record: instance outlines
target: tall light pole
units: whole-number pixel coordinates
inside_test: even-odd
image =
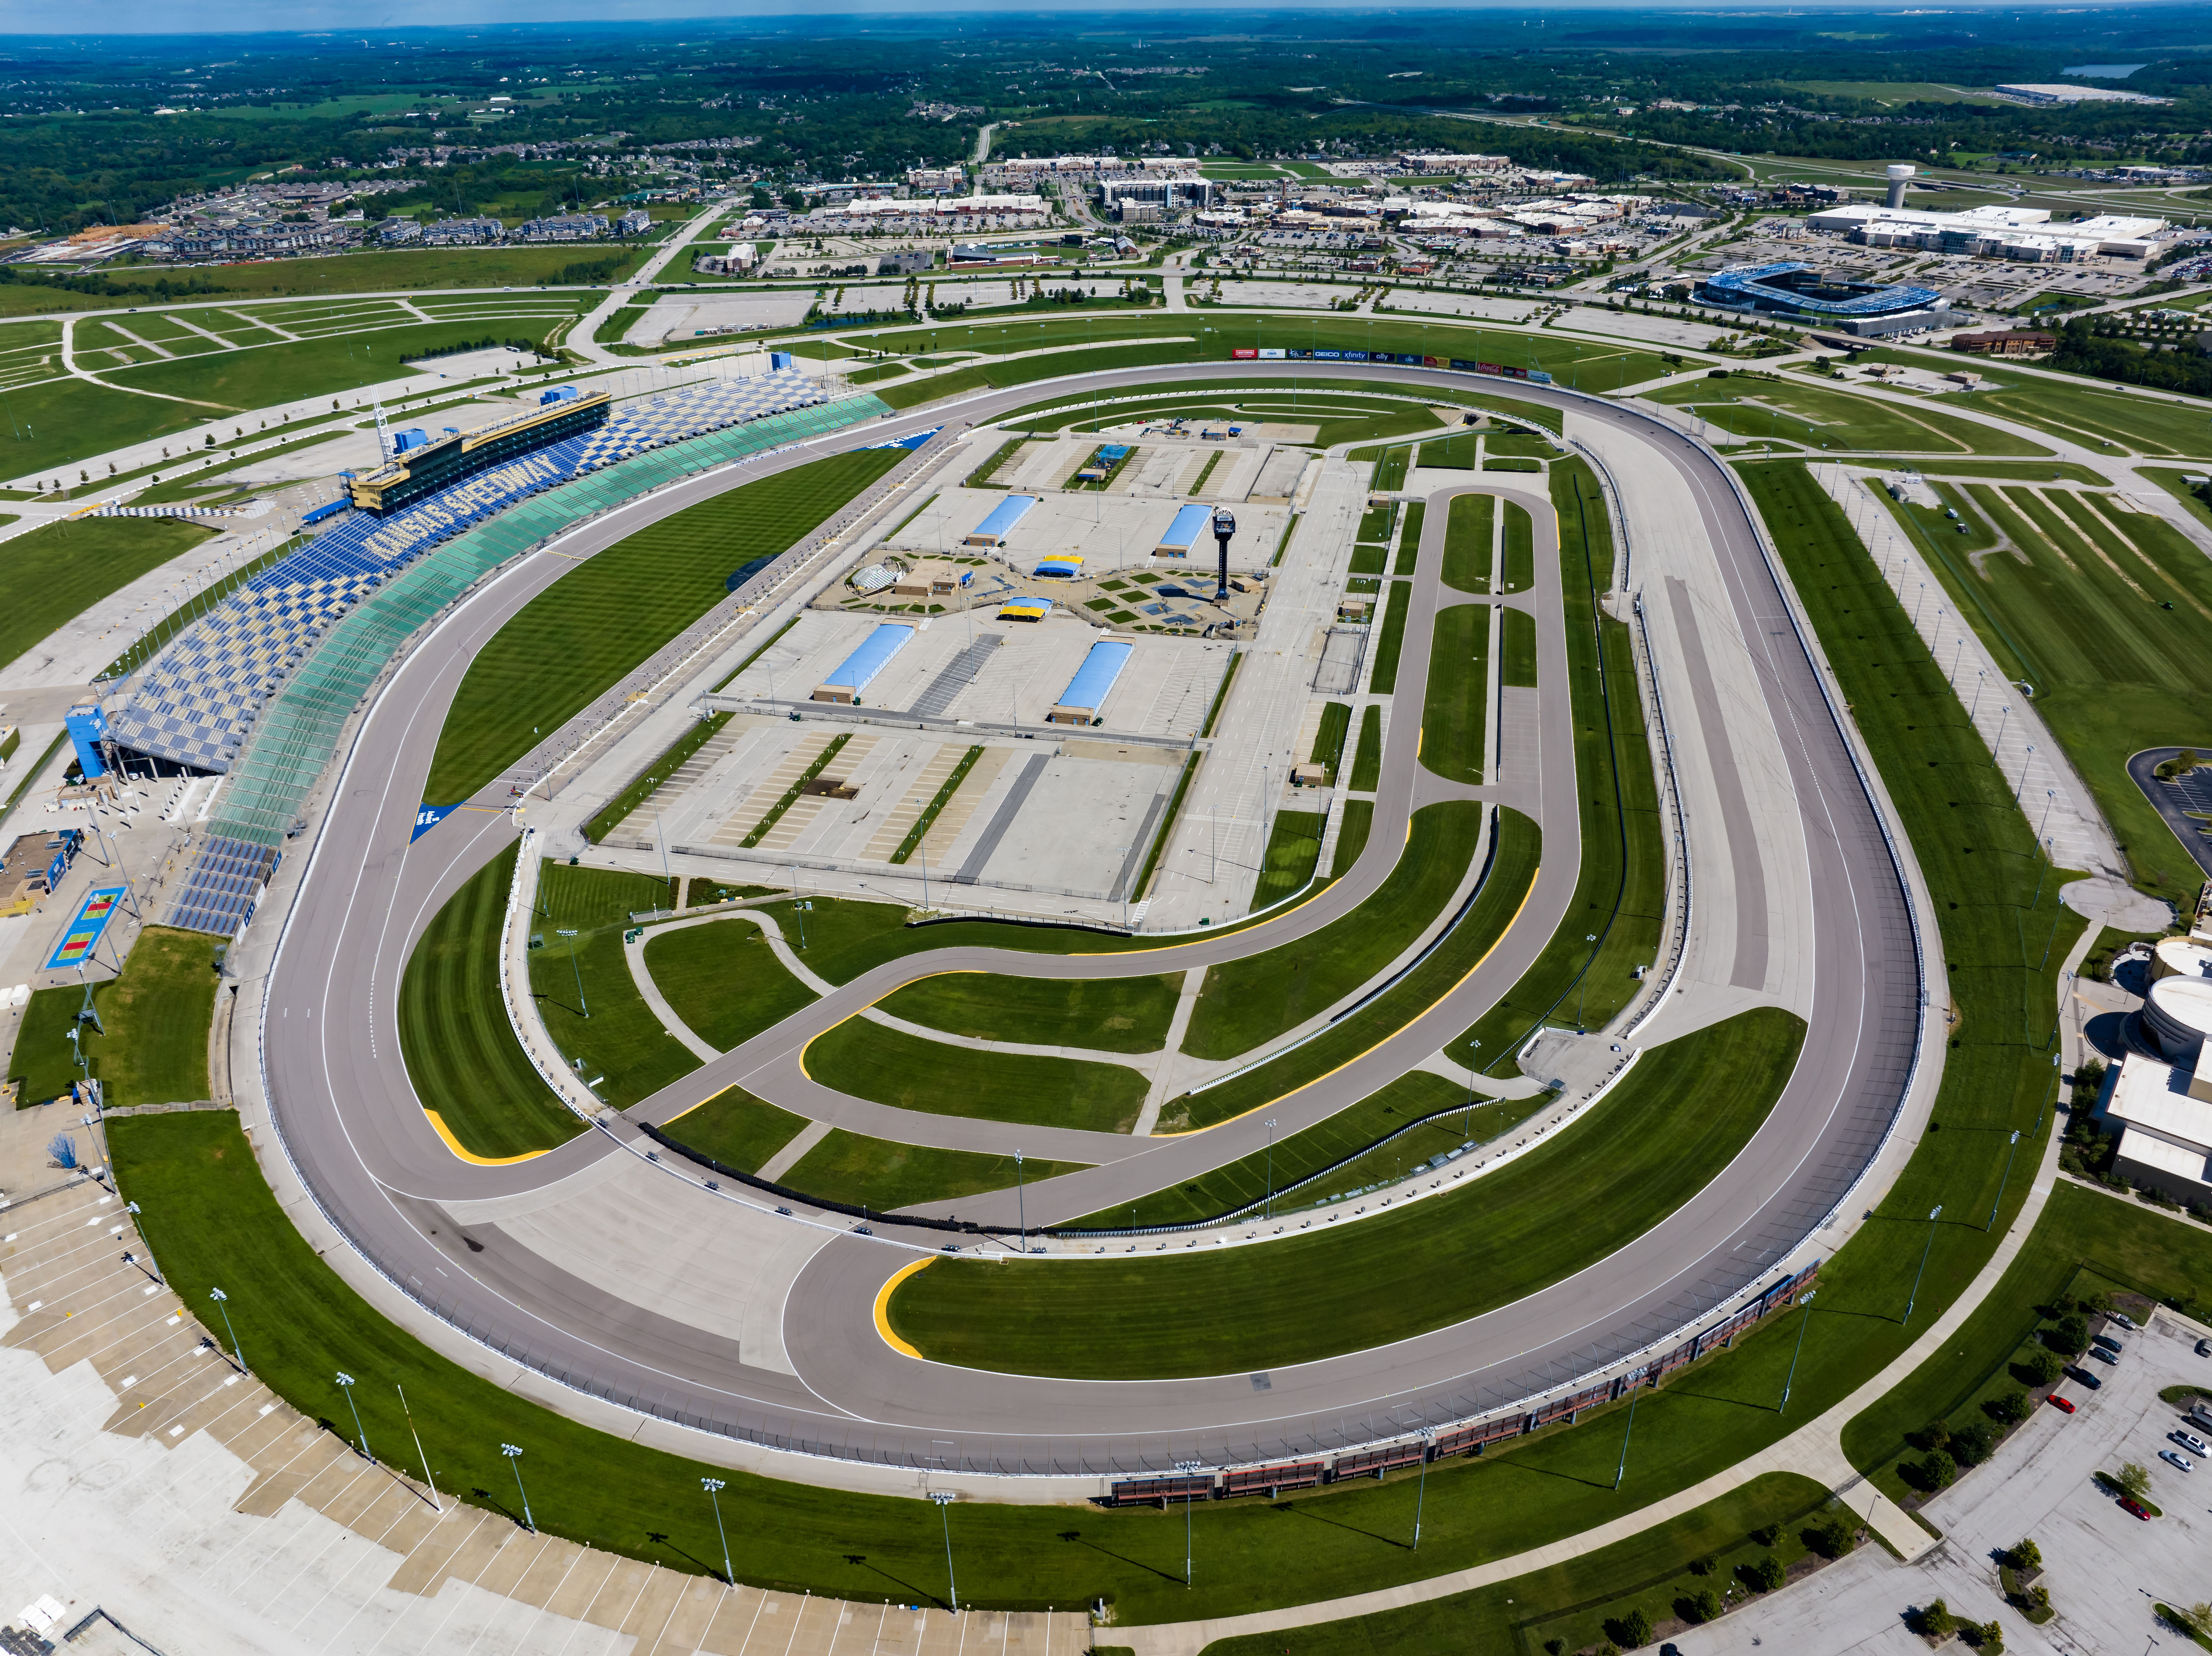
[[[218,1305],[230,1340],[233,1355],[241,1372],[245,1372],[241,1352],[228,1316],[227,1307],[228,1295],[220,1288],[216,1287],[210,1289],[210,1298]]]
[[[572,948],[571,959],[579,995],[580,1008],[584,1017],[589,1019],[588,1007],[580,982],[580,967],[576,952]],[[574,939],[579,936],[578,931],[571,929],[556,930],[556,936]]]
[[[356,1422],[359,1447],[363,1457],[374,1462],[375,1459],[366,1442],[365,1432],[351,1389],[356,1382],[352,1375],[339,1370],[335,1376],[336,1382],[343,1390]]]
[[[1641,1387],[1640,1380],[1631,1391],[1631,1407],[1627,1416],[1613,1489],[1617,1491],[1625,1477],[1626,1465],[1633,1424],[1633,1418]]]
[[[2052,1075],[2051,1086],[2047,1091],[2045,1099],[2040,1106],[2035,1122],[2030,1130],[2031,1137],[2039,1131],[2040,1123],[2053,1098],[2060,1077],[2059,1072],[2062,1066],[2062,1054],[2055,1053],[2052,1058]]]
[[[1778,1410],[1778,1415],[1785,1411],[1794,1383],[1794,1375],[1809,1323],[1811,1304],[1817,1290],[1808,1292],[1801,1296],[1799,1302],[1805,1307],[1806,1314],[1802,1322],[1799,1339],[1793,1350],[1793,1356]]]
[[[1273,1212],[1272,1162],[1272,1145],[1274,1134],[1278,1124],[1275,1118],[1268,1118],[1264,1124],[1267,1131],[1267,1196],[1265,1211],[1266,1216],[1271,1220]]]
[[[395,1388],[402,1403],[404,1414],[418,1452],[418,1459],[423,1469],[426,1485],[429,1489],[434,1510],[442,1513],[442,1501],[436,1489],[433,1475],[428,1465],[427,1456],[421,1443],[419,1434],[412,1420],[411,1410],[404,1397],[404,1387],[395,1381]]]
[[[1917,1290],[1922,1280],[1936,1231],[1936,1224],[1942,1210],[1939,1204],[1929,1214],[1930,1230],[1923,1251],[1923,1259],[1916,1273],[1915,1283],[1901,1325],[1908,1325],[1917,1301]]]
[[[1417,1507],[1410,1550],[1418,1550],[1425,1501],[1425,1476],[1437,1435],[1433,1429],[1424,1428],[1419,1435],[1423,1446],[1419,1477],[1417,1488]]]
[[[928,1491],[929,1499],[939,1507],[943,1526],[947,1561],[949,1605],[953,1613],[957,1614],[957,1583],[949,1534],[949,1515],[946,1510],[956,1497],[954,1492],[943,1490]]]
[[[702,1484],[705,1491],[709,1494],[714,1508],[725,1561],[724,1578],[726,1584],[734,1586],[734,1578],[727,1545],[726,1533],[719,1513],[719,1492],[726,1486],[724,1480],[710,1477],[702,1477]]]
[[[1027,1257],[1025,1222],[1025,1188],[1024,1178],[1024,1159],[1023,1153],[1018,1147],[1015,1151],[1018,1180],[1018,1233],[1021,1254]]]
[[[1185,1585],[1188,1591],[1192,1583],[1194,1558],[1193,1531],[1191,1513],[1194,1494],[1187,1483],[1185,1495],[1186,1514],[1186,1570]],[[1180,1460],[1174,1463],[1176,1470],[1188,1480],[1194,1478],[1202,1471],[1202,1463],[1195,1460]]]
[[[1996,1197],[1993,1202],[1989,1221],[1985,1222],[1984,1229],[1986,1234],[1992,1227],[2008,1180],[2010,1168],[2016,1156],[2016,1149],[2021,1135],[2016,1129],[2009,1137],[2008,1158]]]
[[[151,1248],[150,1242],[143,1225],[139,1204],[133,1200],[127,1203],[125,1211],[131,1216],[146,1252],[148,1264],[156,1281],[164,1281]]]
[[[520,1473],[519,1459],[523,1451],[520,1447],[502,1442],[499,1452],[508,1459],[517,1481],[519,1492],[522,1501],[525,1527],[535,1534],[534,1520],[531,1512],[525,1487]]]

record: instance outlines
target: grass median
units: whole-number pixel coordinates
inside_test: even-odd
[[[1004,1263],[945,1259],[904,1281],[891,1295],[887,1313],[896,1333],[933,1361],[1004,1372],[1100,1380],[1133,1380],[1271,1369],[1385,1344],[1476,1316],[1583,1270],[1650,1229],[1720,1172],[1763,1123],[1794,1068],[1805,1026],[1794,1015],[1761,1008],[1650,1051],[1577,1125],[1461,1188],[1358,1220],[1313,1219],[1313,1232],[1253,1247],[1201,1248],[1170,1238],[1164,1257]]]
[[[1734,373],[1721,380],[1703,379],[1662,388],[1647,394],[1651,400],[1692,410],[1726,431],[1744,437],[1786,439],[1817,449],[1951,455],[2033,456],[2050,452],[2042,446],[1976,422],[1932,410],[1790,380]]]
[[[1479,786],[1486,780],[1485,729],[1487,704],[1491,610],[1487,605],[1458,604],[1440,610],[1436,616],[1423,716],[1420,761],[1428,770],[1451,781]]]
[[[542,870],[533,934],[544,941],[527,953],[532,991],[544,1026],[562,1053],[593,1085],[598,1095],[621,1109],[634,1105],[699,1066],[698,1056],[668,1032],[645,999],[629,966],[625,939],[632,913],[673,907],[672,883],[656,876],[573,866],[548,860]]]
[[[815,994],[788,971],[775,956],[761,927],[747,920],[731,919],[705,925],[658,930],[649,935],[645,946],[645,966],[672,1010],[693,1032],[720,1051],[729,1052],[813,1002]]]
[[[1206,1059],[1229,1059],[1251,1051],[1355,992],[1416,942],[1423,931],[1438,920],[1473,863],[1481,841],[1485,807],[1473,801],[1451,801],[1422,808],[1413,818],[1405,851],[1381,887],[1355,911],[1292,943],[1209,968],[1181,1050]]]
[[[963,1046],[931,1040],[855,1016],[815,1039],[806,1048],[803,1065],[811,1080],[850,1095],[925,1113],[1127,1133],[1134,1125],[1150,1084],[1146,1074],[1127,1065]]]
[[[1454,497],[1449,505],[1445,545],[1441,576],[1445,585],[1462,591],[1481,594],[1489,591],[1496,503],[1495,496],[1485,494],[1463,494]]]
[[[723,599],[729,574],[755,557],[782,553],[907,456],[895,450],[859,449],[727,490],[646,527],[575,566],[504,624],[471,664],[452,704],[433,756],[425,798],[442,804],[468,798],[529,752],[544,733],[556,729]]]
[[[934,975],[895,992],[878,1004],[889,1015],[963,1037],[994,1041],[1071,1046],[1123,1052],[1154,1052],[1163,1047],[1179,993],[1182,974],[1076,980],[1028,979],[981,973],[953,973]]]
[[[1413,588],[1411,582],[1392,582],[1381,624],[1372,635],[1370,653],[1370,672],[1368,689],[1377,695],[1395,691],[1404,634],[1411,604]]]
[[[402,1053],[417,1096],[468,1151],[483,1157],[516,1156],[552,1148],[586,1129],[538,1075],[513,1031],[500,987],[500,935],[518,851],[512,846],[460,887],[435,916],[416,946],[402,980],[397,1016]]]
[[[1609,520],[1595,479],[1580,459],[1555,464],[1548,478],[1559,520],[1568,674],[1581,820],[1582,861],[1576,891],[1549,946],[1510,991],[1447,1049],[1456,1060],[1494,1076],[1517,1073],[1513,1054],[1546,1022],[1596,1029],[1610,1021],[1641,987],[1633,968],[1655,961],[1666,901],[1663,828],[1627,628],[1603,612],[1596,596],[1609,588],[1613,561]]]

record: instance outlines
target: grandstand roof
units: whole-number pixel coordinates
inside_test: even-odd
[[[1809,264],[1796,261],[1778,261],[1760,265],[1725,270],[1705,278],[1701,285],[1711,293],[1730,296],[1721,302],[1791,310],[1822,316],[1849,317],[1881,316],[1927,307],[1940,307],[1943,298],[1936,289],[1902,284],[1868,283],[1820,277]],[[1803,272],[1808,281],[1790,280]]]

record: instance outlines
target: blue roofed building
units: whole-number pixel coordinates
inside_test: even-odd
[[[1095,644],[1047,717],[1047,722],[1092,726],[1102,725],[1103,706],[1133,652],[1134,645],[1127,640],[1106,640]]]
[[[879,624],[812,693],[812,701],[860,705],[862,691],[914,637],[916,630],[912,624],[888,622]]]
[[[1800,261],[1781,261],[1726,269],[1706,277],[1698,286],[1700,302],[1722,307],[1835,325],[1851,332],[1880,333],[1948,325],[1948,303],[1938,290],[1917,285],[1856,281],[1824,274]]]
[[[1018,494],[1011,494],[997,504],[981,523],[965,537],[963,543],[967,546],[996,548],[1003,546],[1014,528],[1028,513],[1040,503],[1038,497]]]
[[[1182,507],[1154,549],[1154,555],[1188,558],[1206,532],[1211,517],[1211,508],[1202,505],[1191,504]]]

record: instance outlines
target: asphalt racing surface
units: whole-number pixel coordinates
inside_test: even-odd
[[[1157,383],[1291,380],[1292,364],[1238,362],[1142,367],[1027,385],[833,434],[769,461],[691,480],[573,531],[558,556],[530,555],[463,604],[401,664],[359,729],[271,966],[260,1036],[271,1114],[294,1165],[328,1216],[382,1273],[436,1313],[491,1347],[582,1391],[715,1432],[842,1459],[955,1471],[1069,1474],[1162,1469],[1182,1459],[1226,1464],[1336,1447],[1490,1411],[1571,1380],[1666,1338],[1764,1276],[1825,1219],[1876,1153],[1904,1099],[1919,1044],[1920,966],[1902,877],[1753,525],[1721,463],[1687,439],[1631,409],[1510,381],[1481,386],[1607,422],[1644,442],[1685,480],[1719,562],[1787,764],[1808,856],[1817,981],[1801,1061],[1768,1120],[1723,1173],[1645,1235],[1567,1279],[1492,1313],[1388,1346],[1272,1372],[1264,1392],[1246,1374],[1137,1382],[1076,1382],[951,1368],[900,1355],[877,1335],[872,1307],[885,1280],[946,1237],[879,1220],[864,1238],[835,1216],[793,1215],[827,1235],[786,1298],[781,1334],[792,1371],[744,1361],[735,1342],[623,1301],[559,1269],[492,1225],[459,1225],[443,1204],[544,1191],[646,1147],[623,1119],[538,1157],[496,1167],[458,1160],[431,1129],[401,1062],[395,1006],[412,946],[453,890],[511,844],[517,829],[490,799],[409,843],[423,782],[451,700],[471,658],[517,610],[584,556],[712,494],[848,448],[955,421],[984,422],[1042,398]],[[1326,1117],[1402,1073],[1469,1026],[1548,944],[1575,885],[1580,858],[1558,559],[1539,556],[1536,588],[1504,598],[1539,617],[1540,758],[1534,777],[1485,789],[1446,783],[1418,763],[1419,720],[1393,720],[1368,847],[1356,867],[1313,900],[1258,926],[1121,955],[1048,955],[966,948],[912,956],[865,974],[632,1112],[660,1121],[731,1083],[833,1125],[909,1142],[1004,1150],[1006,1125],[911,1113],[846,1097],[807,1080],[798,1061],[804,1042],[912,977],[955,968],[1066,979],[1178,971],[1283,944],[1352,910],[1387,877],[1414,809],[1445,798],[1492,799],[1528,811],[1545,833],[1538,886],[1498,949],[1448,997],[1352,1065],[1268,1107],[1285,1134]],[[1234,1125],[1170,1139],[1022,1127],[1027,1154],[1098,1164],[1028,1190],[1032,1223],[1096,1210],[1243,1156],[1255,1142]],[[1425,684],[1435,610],[1466,599],[1437,585],[1445,512],[1430,511],[1399,672],[1405,686]],[[665,1202],[768,1204],[753,1192],[711,1192],[668,1167]],[[1468,385],[1464,373],[1369,367],[1379,384]],[[1755,839],[1730,837],[1738,883],[1760,879]],[[968,1198],[963,1218],[1012,1222],[1011,1201]],[[1550,500],[1481,482],[1530,508],[1543,547]]]

